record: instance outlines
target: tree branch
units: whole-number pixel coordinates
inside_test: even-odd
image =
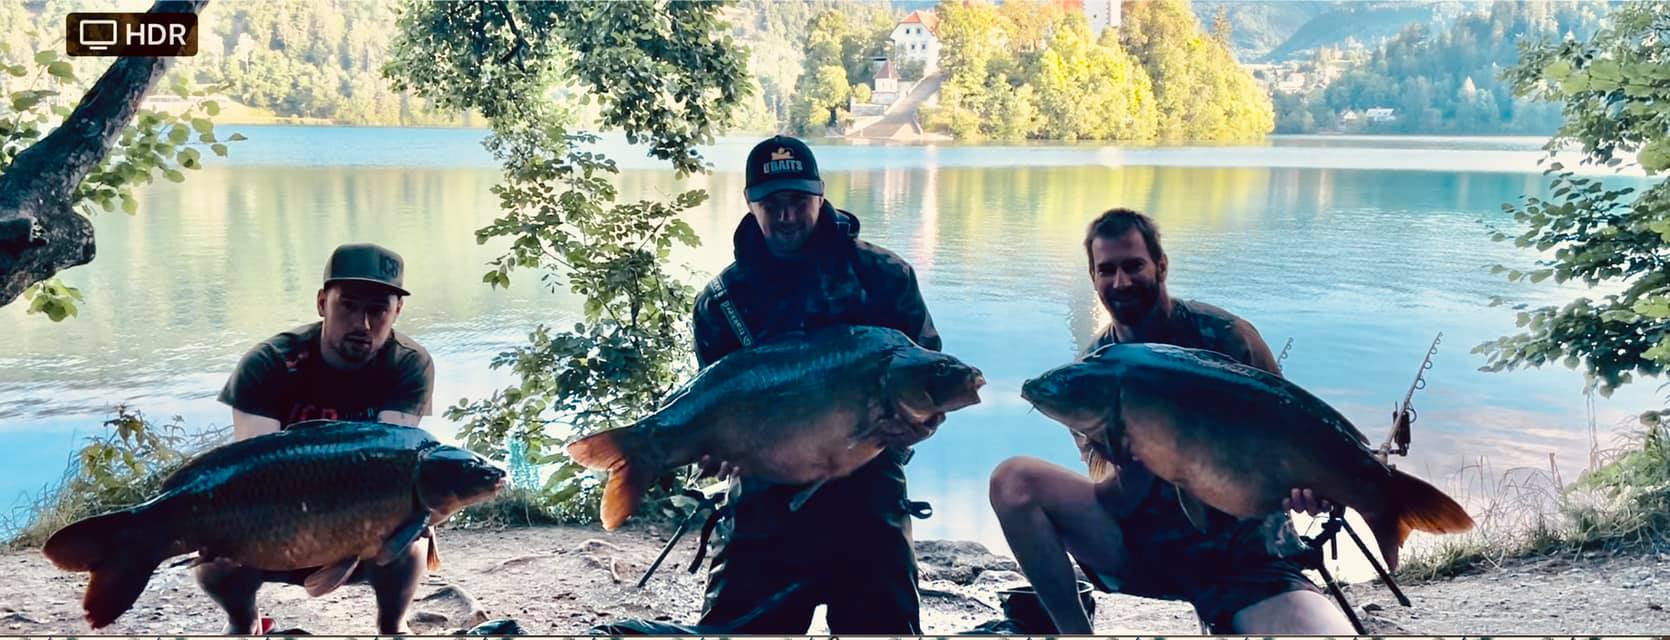
[[[27,287],[68,268],[89,263],[96,253],[91,221],[75,211],[72,200],[76,187],[109,153],[117,139],[136,114],[143,99],[170,66],[172,57],[121,57],[111,65],[59,127],[20,154],[0,178],[0,307],[13,302]],[[157,0],[149,13],[199,13],[209,0]]]

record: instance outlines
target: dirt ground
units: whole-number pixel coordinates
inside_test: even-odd
[[[439,537],[443,566],[419,591],[411,622],[415,633],[445,635],[489,619],[512,618],[531,635],[583,634],[594,625],[629,617],[694,623],[700,605],[703,574],[685,572],[694,550],[694,535],[683,539],[643,590],[634,584],[670,534],[670,528],[638,525],[611,532],[579,527],[549,527],[487,531],[442,530]],[[1353,585],[1347,590],[1375,634],[1452,635],[1641,635],[1670,633],[1670,556],[1634,554],[1614,557],[1548,558],[1517,562],[1458,578],[1403,585],[1414,607],[1400,607],[1383,585]],[[923,576],[923,625],[927,635],[960,634],[1001,616],[996,590],[1020,580],[1012,561],[969,542],[919,541]],[[88,633],[78,605],[87,576],[55,570],[36,550],[0,552],[0,635],[67,635]],[[187,568],[164,566],[133,609],[101,633],[142,635],[219,634],[224,618],[195,585]],[[277,629],[298,628],[314,634],[369,634],[375,632],[370,589],[353,585],[318,599],[309,599],[299,586],[270,585],[259,595],[263,611],[275,618]],[[1200,633],[1188,605],[1097,593],[1096,630],[1102,634],[1178,635]],[[820,612],[809,633],[828,633]]]

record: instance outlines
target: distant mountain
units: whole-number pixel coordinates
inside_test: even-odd
[[[1371,49],[1415,22],[1435,22],[1442,26],[1460,14],[1489,6],[1486,0],[1300,0],[1295,1],[1197,0],[1193,8],[1204,24],[1210,25],[1219,7],[1226,8],[1232,26],[1231,41],[1239,60],[1243,62],[1278,62],[1307,57],[1319,47],[1345,47],[1348,43],[1355,42]]]
[[[1266,1],[1255,2],[1243,0],[1196,0],[1193,4],[1194,12],[1209,29],[1220,6],[1226,10],[1232,26],[1231,43],[1238,59],[1243,62],[1250,62],[1263,56],[1284,43],[1310,21],[1337,8],[1339,0]]]

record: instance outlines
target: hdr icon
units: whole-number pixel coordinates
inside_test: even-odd
[[[70,13],[66,19],[66,40],[69,56],[137,56],[166,57],[195,55],[197,46],[197,15],[188,13]]]

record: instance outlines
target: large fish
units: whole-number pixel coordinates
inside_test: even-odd
[[[1339,412],[1293,383],[1213,351],[1149,343],[1107,345],[1073,364],[1063,365],[1023,384],[1022,396],[1044,414],[1080,434],[1107,457],[1118,457],[1122,446],[1156,476],[1177,485],[1184,510],[1198,527],[1205,521],[1200,502],[1237,517],[1258,517],[1282,510],[1282,500],[1294,488],[1311,488],[1321,497],[1357,510],[1371,529],[1388,568],[1396,570],[1399,548],[1412,530],[1447,534],[1469,530],[1474,522],[1459,504],[1426,482],[1385,465],[1372,454],[1368,439]],[[1092,456],[1092,466],[1109,464],[1102,456]]]
[[[635,511],[649,485],[665,471],[698,461],[705,455],[741,466],[743,475],[779,484],[808,485],[790,506],[797,509],[824,481],[848,475],[890,446],[910,446],[932,434],[922,426],[941,414],[979,403],[978,389],[985,383],[980,371],[951,356],[922,348],[898,331],[886,328],[843,326],[790,336],[734,352],[714,363],[672,394],[658,411],[630,426],[594,434],[569,444],[568,453],[583,466],[610,471],[601,506],[603,527],[614,530]]]
[[[157,567],[168,558],[196,551],[203,562],[222,557],[248,567],[276,571],[323,567],[308,578],[305,585],[310,596],[323,595],[345,583],[360,562],[386,563],[401,555],[428,525],[443,521],[462,508],[495,495],[504,483],[505,473],[489,461],[469,451],[442,444],[423,429],[377,423],[314,421],[298,424],[285,431],[234,442],[205,452],[168,477],[158,496],[137,506],[81,520],[58,531],[46,541],[42,552],[60,569],[92,573],[83,601],[86,620],[96,629],[110,624],[134,604]],[[430,570],[439,567],[431,545]]]

